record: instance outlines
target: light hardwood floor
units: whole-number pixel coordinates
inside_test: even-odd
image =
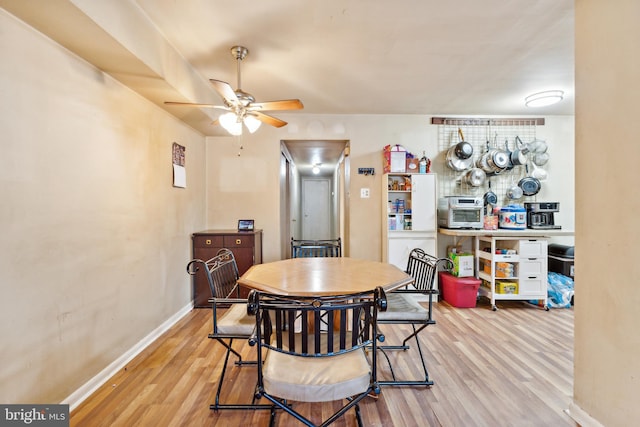
[[[436,384],[429,388],[385,387],[378,399],[367,398],[361,404],[364,425],[373,426],[578,426],[563,412],[572,401],[573,373],[573,309],[553,309],[548,312],[522,302],[500,302],[498,312],[491,311],[488,304],[481,301],[475,309],[454,308],[443,302],[436,304],[435,313],[436,325],[430,326],[422,333],[430,375]],[[106,383],[71,413],[71,426],[247,426],[268,426],[270,411],[210,411],[209,406],[213,399],[222,362],[223,346],[207,337],[211,327],[211,312],[206,309],[195,309]],[[255,366],[229,367],[225,381],[225,398],[237,402],[249,400],[255,383]],[[417,356],[412,351],[391,353],[396,371],[406,375],[413,371]],[[297,403],[298,407],[318,421],[334,407],[332,403],[318,404]],[[301,424],[287,414],[277,413],[277,426],[297,426]],[[350,411],[333,426],[356,426],[354,412]],[[398,335],[399,326],[385,325],[383,330],[389,342]],[[243,355],[251,360],[254,349],[243,343],[237,343]],[[380,358],[381,375],[386,376],[388,369]]]

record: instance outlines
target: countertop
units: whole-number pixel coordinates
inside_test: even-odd
[[[210,230],[205,230],[193,233],[193,235],[214,234],[248,234],[246,235],[260,233],[264,230],[260,229],[257,229],[245,231],[240,231],[237,229],[208,229]]]
[[[570,236],[575,234],[574,230],[556,229],[529,229],[519,230],[499,229],[495,230],[473,229],[455,229],[439,228],[438,231],[440,234],[452,236],[465,237],[485,236],[494,237],[543,237],[566,236]]]

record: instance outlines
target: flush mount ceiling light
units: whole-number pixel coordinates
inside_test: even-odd
[[[545,91],[533,94],[525,98],[525,105],[528,107],[541,107],[551,105],[557,103],[563,99],[564,92],[560,90],[552,90],[548,91]]]
[[[320,169],[321,163],[318,163],[313,165],[312,170],[313,174],[317,175],[318,174],[320,173]]]

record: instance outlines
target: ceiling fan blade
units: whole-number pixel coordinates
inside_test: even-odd
[[[286,125],[288,123],[287,122],[266,114],[255,111],[254,111],[250,113],[250,114],[254,115],[257,119],[264,123],[278,128]]]
[[[221,81],[213,79],[210,79],[210,81],[216,91],[227,101],[233,104],[239,103],[239,101],[235,92],[231,86],[226,82]]]
[[[295,110],[304,108],[302,102],[298,99],[291,99],[287,100],[270,101],[262,102],[252,102],[249,106],[249,110],[273,111],[278,110]]]
[[[214,105],[210,104],[194,103],[179,102],[165,101],[164,104],[169,105],[187,106],[204,108],[208,108],[223,109],[228,110],[228,108],[224,106]]]

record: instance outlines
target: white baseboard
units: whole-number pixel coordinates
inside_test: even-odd
[[[569,408],[563,411],[566,413],[578,424],[583,427],[603,427],[603,425],[595,419],[593,418],[574,402],[572,402]]]
[[[115,374],[122,369],[136,356],[160,336],[169,329],[193,309],[193,303],[191,302],[168,319],[137,343],[126,352],[61,402],[63,404],[69,404],[70,412],[79,405]]]

